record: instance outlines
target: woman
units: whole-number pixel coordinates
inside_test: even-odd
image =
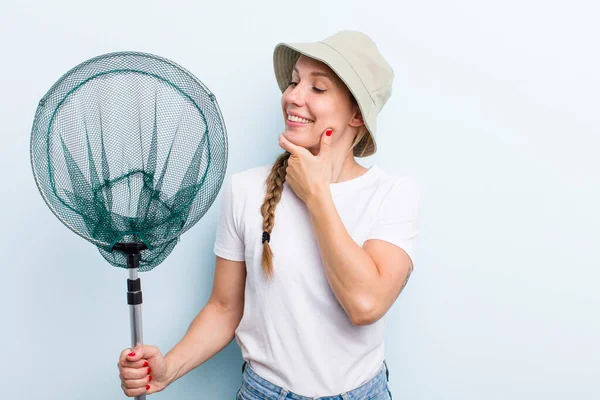
[[[279,44],[274,51],[275,75],[283,93],[281,105],[286,128],[279,138],[280,146],[286,151],[274,163],[233,174],[224,186],[214,251],[217,255],[213,289],[210,299],[194,320],[183,338],[164,358],[155,346],[141,346],[123,351],[118,364],[124,392],[129,396],[158,392],[220,351],[235,337],[244,355],[243,383],[237,395],[237,399],[390,399],[383,345],[384,316],[407,282],[413,267],[413,242],[417,234],[420,193],[414,178],[389,176],[376,166],[366,169],[354,160],[375,153],[376,116],[390,96],[393,72],[369,37],[357,31],[343,31],[316,43]]]

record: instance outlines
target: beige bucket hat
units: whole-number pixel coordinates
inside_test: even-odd
[[[280,89],[283,93],[288,87],[295,64],[301,54],[322,62],[329,66],[346,85],[358,102],[365,124],[371,136],[372,141],[363,141],[355,147],[354,152],[355,157],[368,157],[377,151],[376,137],[377,125],[376,117],[391,95],[394,73],[391,67],[380,53],[376,45],[370,37],[360,31],[343,30],[319,42],[299,43],[280,43],[275,47],[273,56],[275,75]]]

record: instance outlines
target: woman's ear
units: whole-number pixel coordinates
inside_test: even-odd
[[[354,110],[354,114],[350,121],[350,125],[354,127],[359,127],[365,124],[359,107],[355,106]]]

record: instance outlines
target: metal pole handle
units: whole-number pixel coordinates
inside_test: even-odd
[[[138,251],[137,253],[127,255],[129,274],[129,278],[127,282],[128,291],[127,294],[127,300],[130,310],[130,318],[131,340],[132,348],[143,343],[142,318],[142,298],[141,281],[138,277],[138,271],[140,255]],[[135,400],[146,400],[146,393],[139,396],[135,396]]]

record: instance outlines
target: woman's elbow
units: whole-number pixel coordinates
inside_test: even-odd
[[[353,324],[359,326],[363,326],[372,324],[379,320],[383,315],[379,310],[379,308],[370,303],[364,305],[353,312],[349,314],[350,319]]]

